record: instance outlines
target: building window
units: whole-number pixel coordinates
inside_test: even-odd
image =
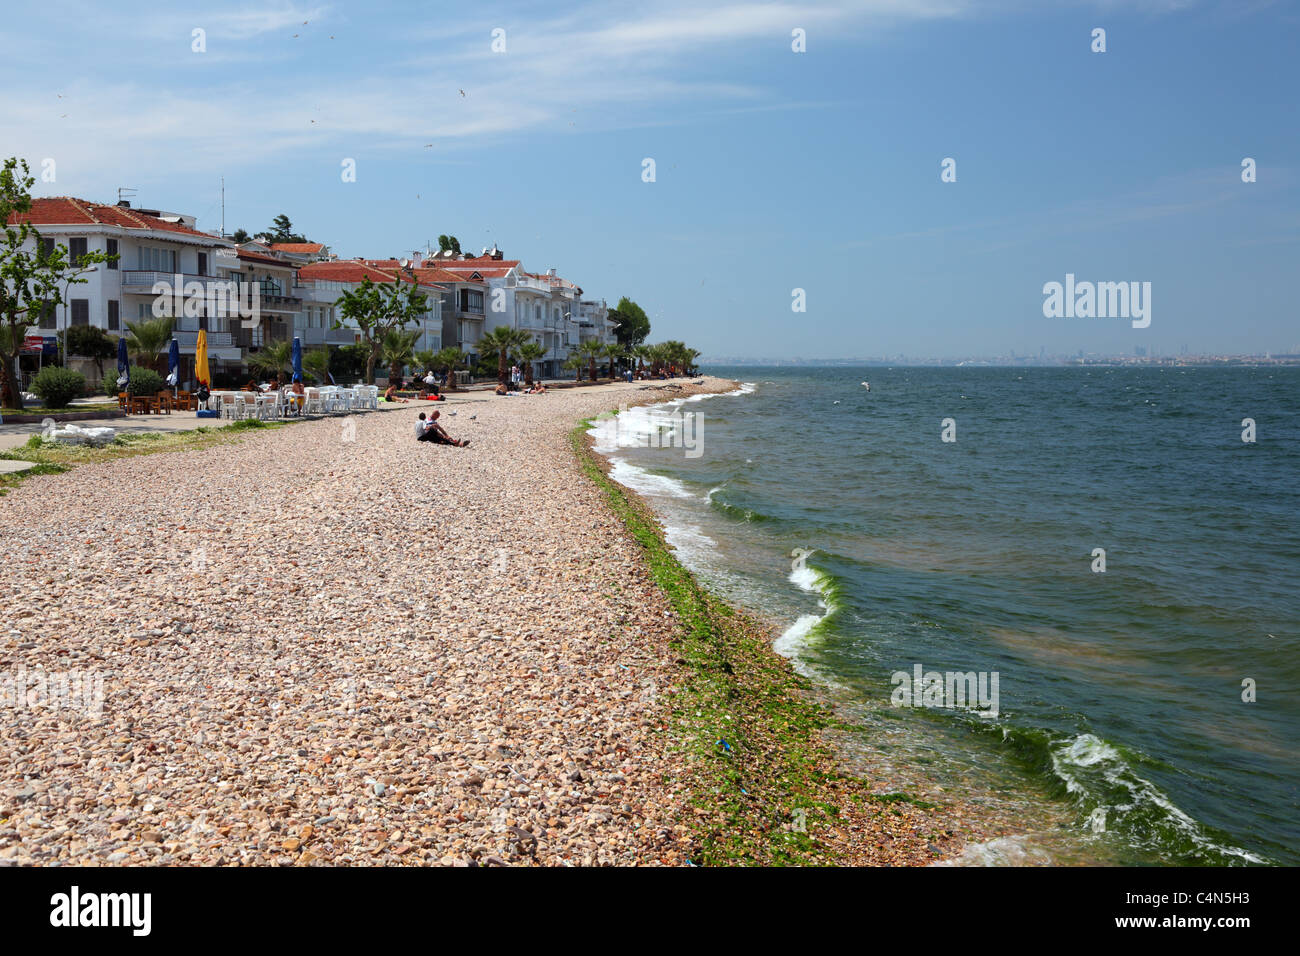
[[[481,314],[484,312],[484,296],[481,291],[462,289],[460,292],[460,311]]]
[[[106,243],[106,250],[110,258],[107,268],[111,270],[118,270],[119,266],[118,260],[110,257],[118,256],[118,240],[109,238]]]
[[[141,246],[138,249],[138,266],[141,271],[175,272],[176,254],[174,250],[153,247]]]
[[[89,325],[89,303],[88,299],[72,299],[70,303],[71,309],[71,326],[85,326]]]
[[[69,239],[69,261],[74,266],[79,266],[83,257],[87,254],[87,239],[83,237],[75,237]]]
[[[108,331],[116,331],[120,330],[120,308],[118,300],[108,300]]]
[[[206,253],[198,253],[198,275],[204,276],[208,275],[207,266],[208,258]]]
[[[56,329],[56,323],[55,308],[52,303],[46,302],[42,304],[39,315],[39,327],[43,329]]]
[[[39,242],[39,249],[38,258],[44,259],[53,254],[55,244],[53,238],[41,238]]]

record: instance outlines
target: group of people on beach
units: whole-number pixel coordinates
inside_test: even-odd
[[[539,381],[528,388],[521,390],[513,382],[510,386],[503,382],[498,384],[493,392],[499,396],[506,396],[522,394],[543,394],[548,392],[546,386]]]

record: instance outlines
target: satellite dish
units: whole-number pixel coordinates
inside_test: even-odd
[[[404,269],[410,266],[410,260],[404,258],[399,261],[399,265]]]

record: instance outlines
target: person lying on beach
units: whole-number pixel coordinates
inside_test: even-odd
[[[436,421],[441,414],[435,410],[427,420],[424,412],[420,413],[415,425],[417,440],[450,445],[458,447],[468,447],[469,440],[453,440]]]
[[[391,383],[386,390],[383,397],[386,402],[395,403],[399,402],[404,403],[409,403],[408,399],[396,397],[397,386]]]
[[[499,396],[504,396],[509,394],[509,390],[505,383],[499,383],[496,387],[495,394]]]

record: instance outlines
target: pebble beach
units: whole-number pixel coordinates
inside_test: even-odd
[[[415,442],[412,423],[429,402],[258,432],[224,446],[120,459],[26,481],[0,500],[0,674],[33,676],[93,675],[94,700],[56,700],[35,691],[0,714],[0,864],[159,865],[683,865],[688,855],[683,758],[665,741],[661,696],[674,685],[673,612],[648,575],[639,547],[580,468],[567,437],[576,423],[619,406],[666,398],[633,385],[615,384],[527,396],[446,403],[441,420],[452,437],[471,439],[468,449]],[[674,395],[727,390],[733,383],[709,378]],[[882,861],[905,862],[905,843],[891,837]]]

